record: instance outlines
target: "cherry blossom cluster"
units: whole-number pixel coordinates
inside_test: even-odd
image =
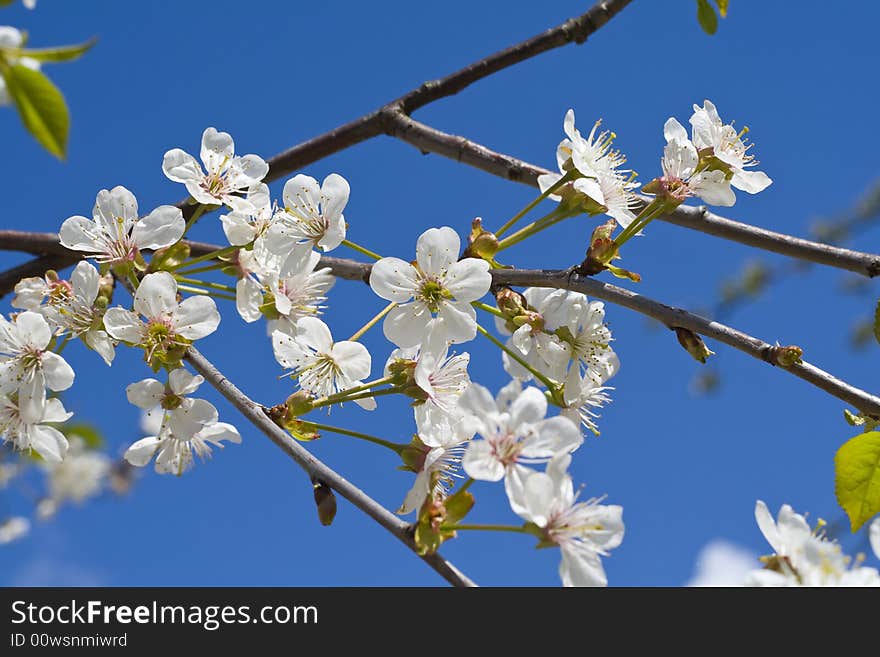
[[[570,290],[530,288],[521,292],[493,284],[492,272],[502,251],[571,216],[605,214],[611,219],[593,232],[586,260],[575,271],[590,274],[603,270],[637,279],[637,275],[610,265],[623,243],[656,216],[694,195],[723,206],[734,202],[731,186],[753,193],[771,184],[763,173],[747,170],[755,164],[742,135],[721,121],[712,103],[694,109],[692,139],[675,119],[668,120],[661,176],[644,188],[656,197],[647,205],[634,194],[638,186],[623,154],[613,148],[614,134],[594,126],[585,138],[576,128],[573,110],[564,116],[565,137],[556,150],[559,173],[540,177],[541,196],[493,233],[475,219],[465,242],[451,226],[428,228],[417,238],[414,260],[381,256],[347,239],[348,181],[334,172],[320,181],[301,173],[284,182],[281,198],[274,201],[265,181],[270,167],[257,155],[237,155],[232,137],[211,127],[204,131],[198,159],[180,148],[167,151],[162,167],[167,179],[184,185],[191,199],[186,218],[179,207],[161,206],[141,216],[135,196],[122,186],[99,192],[91,216],[68,217],[59,230],[61,244],[84,257],[65,281],[54,271],[18,282],[11,318],[0,317],[0,432],[16,449],[37,452],[51,470],[52,492],[41,513],[48,516],[65,500],[79,501],[97,493],[110,465],[70,441],[56,425],[71,417],[56,395],[73,385],[74,372],[60,353],[71,340],[78,340],[110,366],[120,345],[137,349],[157,378],[145,378],[126,387],[126,398],[150,417],[148,435],[127,448],[125,460],[138,468],[154,462],[156,472],[180,475],[225,442],[241,442],[241,437],[210,402],[193,396],[205,379],[186,370],[187,349],[220,327],[217,299],[232,301],[244,322],[265,320],[276,360],[297,387],[284,402],[265,408],[268,416],[299,440],[313,440],[326,431],[357,437],[391,449],[415,478],[397,513],[416,513],[416,544],[425,553],[468,529],[500,529],[533,535],[540,546],[561,548],[560,577],[566,586],[606,585],[602,559],[623,540],[622,508],[597,498],[581,500],[569,472],[572,456],[584,442],[584,431],[598,435],[599,410],[611,401],[609,382],[620,368],[602,303]],[[321,255],[343,246],[372,258],[369,288],[388,305],[347,340],[338,340],[322,318],[334,278]],[[391,393],[408,398],[413,409],[411,440],[399,443],[311,420],[310,412],[352,402],[369,411]],[[518,525],[470,525],[462,521],[475,502],[469,489],[474,481],[501,482]],[[495,393],[470,378],[467,344],[480,336],[497,346],[510,381]],[[194,257],[185,237],[204,213],[217,209],[228,246]],[[359,339],[379,321],[391,346],[380,375],[373,378],[373,356]],[[504,238],[517,222],[547,197],[558,203],[550,213]],[[130,304],[113,303],[121,286],[131,296]],[[494,334],[478,321],[478,310],[493,320]],[[203,278],[231,276],[233,284]],[[21,522],[6,532],[22,532]]]
[[[745,585],[769,587],[814,586],[880,587],[880,572],[875,568],[862,566],[865,556],[861,555],[855,559],[844,554],[838,543],[828,538],[824,533],[824,523],[820,521],[812,529],[803,515],[797,513],[787,504],[782,506],[775,521],[764,501],[759,500],[756,504],[755,513],[757,524],[774,553],[761,559],[765,567],[747,575]],[[870,544],[876,557],[880,560],[880,518],[874,520],[868,531]]]

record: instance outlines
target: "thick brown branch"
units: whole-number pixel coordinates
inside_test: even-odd
[[[287,433],[270,420],[260,405],[250,399],[230,381],[196,349],[191,347],[186,358],[195,369],[253,424],[315,480],[321,481],[366,514],[391,533],[412,550],[416,550],[410,525],[391,513],[361,490],[314,456]],[[433,569],[454,586],[469,587],[476,584],[437,553],[420,557]]]

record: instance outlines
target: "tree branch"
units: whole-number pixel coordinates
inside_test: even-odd
[[[671,213],[657,218],[663,221],[732,241],[794,258],[850,271],[872,278],[880,274],[880,255],[860,252],[783,234],[732,220],[710,212],[705,206],[696,207],[682,205]],[[548,170],[510,156],[500,153],[460,136],[445,133],[397,112],[392,118],[389,130],[390,135],[414,146],[424,153],[435,153],[503,178],[537,187],[537,178]],[[640,197],[643,204],[648,202],[648,197]]]
[[[592,278],[570,275],[568,271],[538,270],[492,269],[493,283],[503,285],[550,287],[578,291],[636,311],[660,321],[669,327],[682,327],[724,343],[772,365],[771,352],[773,345],[728,326],[662,303],[627,290]],[[0,231],[0,250],[10,248],[49,255],[0,274],[0,296],[9,293],[24,269],[55,260],[55,266],[71,264],[82,255],[68,251],[57,242],[57,235],[50,233],[28,233],[21,231]],[[804,362],[783,369],[868,414],[880,417],[880,398],[855,387],[808,363]],[[340,278],[368,282],[372,264],[341,258],[322,256],[318,267],[329,268],[334,275]],[[217,245],[189,241],[193,255],[199,255],[220,249]],[[39,270],[29,275],[40,275],[46,270]]]
[[[186,359],[196,370],[234,406],[241,412],[243,416],[297,463],[314,480],[321,481],[366,514],[391,533],[412,550],[416,550],[411,525],[393,514],[335,471],[316,458],[287,433],[270,420],[260,405],[250,399],[230,381],[194,347],[190,347]],[[427,564],[451,584],[461,587],[469,587],[477,585],[440,555],[435,553],[421,557]]]
[[[665,304],[622,288],[590,278],[571,275],[568,271],[528,270],[493,270],[493,283],[505,285],[547,287],[574,290],[625,307],[662,322],[669,328],[680,327],[685,328],[728,345],[758,359],[774,365],[772,358],[774,346],[762,340],[731,327]],[[880,418],[880,398],[853,386],[821,369],[804,361],[782,369],[806,381],[863,412]]]
[[[361,142],[385,133],[390,116],[401,112],[408,114],[437,100],[457,94],[475,82],[547,51],[572,43],[581,44],[629,4],[632,0],[603,0],[591,7],[588,11],[538,35],[486,57],[442,78],[428,81],[377,109],[330,131],[294,146],[267,160],[269,172],[264,181],[268,183],[307,165]],[[188,218],[196,208],[184,200],[176,204]]]

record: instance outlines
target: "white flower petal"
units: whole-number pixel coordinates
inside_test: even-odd
[[[418,239],[416,249],[416,255],[417,261],[423,273],[428,276],[441,274],[451,265],[458,260],[460,248],[460,239],[456,232],[449,227],[427,229]]]
[[[69,389],[74,381],[74,371],[61,355],[51,352],[44,352],[42,356],[42,368],[45,379],[46,386],[51,390],[57,392]]]
[[[432,319],[432,315],[424,304],[413,302],[392,309],[387,316],[383,324],[383,331],[386,338],[399,347],[405,348],[419,345],[428,333],[428,327]]]
[[[132,465],[138,467],[144,467],[152,460],[161,442],[156,436],[150,436],[137,441],[130,446],[124,455],[125,460]]]
[[[490,443],[485,440],[474,440],[469,443],[463,457],[462,466],[466,473],[473,479],[493,482],[499,481],[504,477],[505,471],[504,465],[497,459]]]
[[[373,264],[370,275],[370,286],[378,296],[389,301],[404,303],[414,296],[420,285],[421,278],[415,268],[410,264],[398,258],[388,257],[380,260]]]
[[[214,332],[219,325],[221,318],[213,299],[205,296],[194,296],[183,300],[172,313],[172,325],[177,333],[189,340],[196,340],[207,336]]]
[[[165,385],[156,379],[151,378],[147,378],[131,384],[126,389],[126,395],[129,402],[138,407],[145,410],[150,410],[160,404],[165,395]]]
[[[131,344],[137,344],[141,342],[144,334],[144,326],[137,314],[120,307],[107,309],[103,319],[104,325],[109,335],[118,340]]]
[[[145,217],[136,222],[132,235],[133,240],[139,249],[160,249],[176,243],[183,235],[185,228],[185,223],[181,210],[175,206],[163,205],[155,209]]]
[[[489,263],[483,259],[471,258],[466,258],[460,261],[452,263],[448,268],[447,274],[442,284],[455,296],[456,300],[466,302],[476,301],[487,293],[491,284],[491,275],[489,271]]]
[[[147,274],[141,281],[135,294],[134,305],[134,310],[150,319],[163,318],[177,307],[177,284],[170,272],[162,271],[154,273]]]

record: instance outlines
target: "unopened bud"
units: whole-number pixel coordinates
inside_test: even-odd
[[[322,482],[313,480],[313,491],[319,519],[323,526],[327,526],[331,525],[335,517],[337,510],[337,505],[335,495],[332,489]]]
[[[716,353],[708,349],[703,340],[699,335],[688,329],[680,327],[674,327],[679,342],[684,349],[696,360],[704,364],[709,356]]]
[[[482,221],[480,217],[473,219],[471,232],[468,241],[468,246],[464,255],[467,256],[479,257],[492,263],[499,248],[498,240],[494,233],[486,230],[482,227]]]
[[[524,314],[527,310],[527,302],[522,294],[508,287],[503,287],[495,293],[496,302],[500,310],[508,317],[513,317]]]
[[[618,247],[611,236],[617,224],[615,220],[611,220],[595,228],[591,236],[590,246],[587,251],[585,260],[574,270],[579,274],[589,276],[597,274],[607,269],[610,262],[618,257]]]
[[[417,473],[421,472],[424,467],[425,459],[429,450],[419,438],[416,434],[413,438],[409,445],[402,449],[400,455],[403,462],[407,469]]]
[[[802,362],[803,351],[799,346],[790,345],[788,346],[777,346],[772,348],[771,357],[773,363],[782,367],[789,367]]]

